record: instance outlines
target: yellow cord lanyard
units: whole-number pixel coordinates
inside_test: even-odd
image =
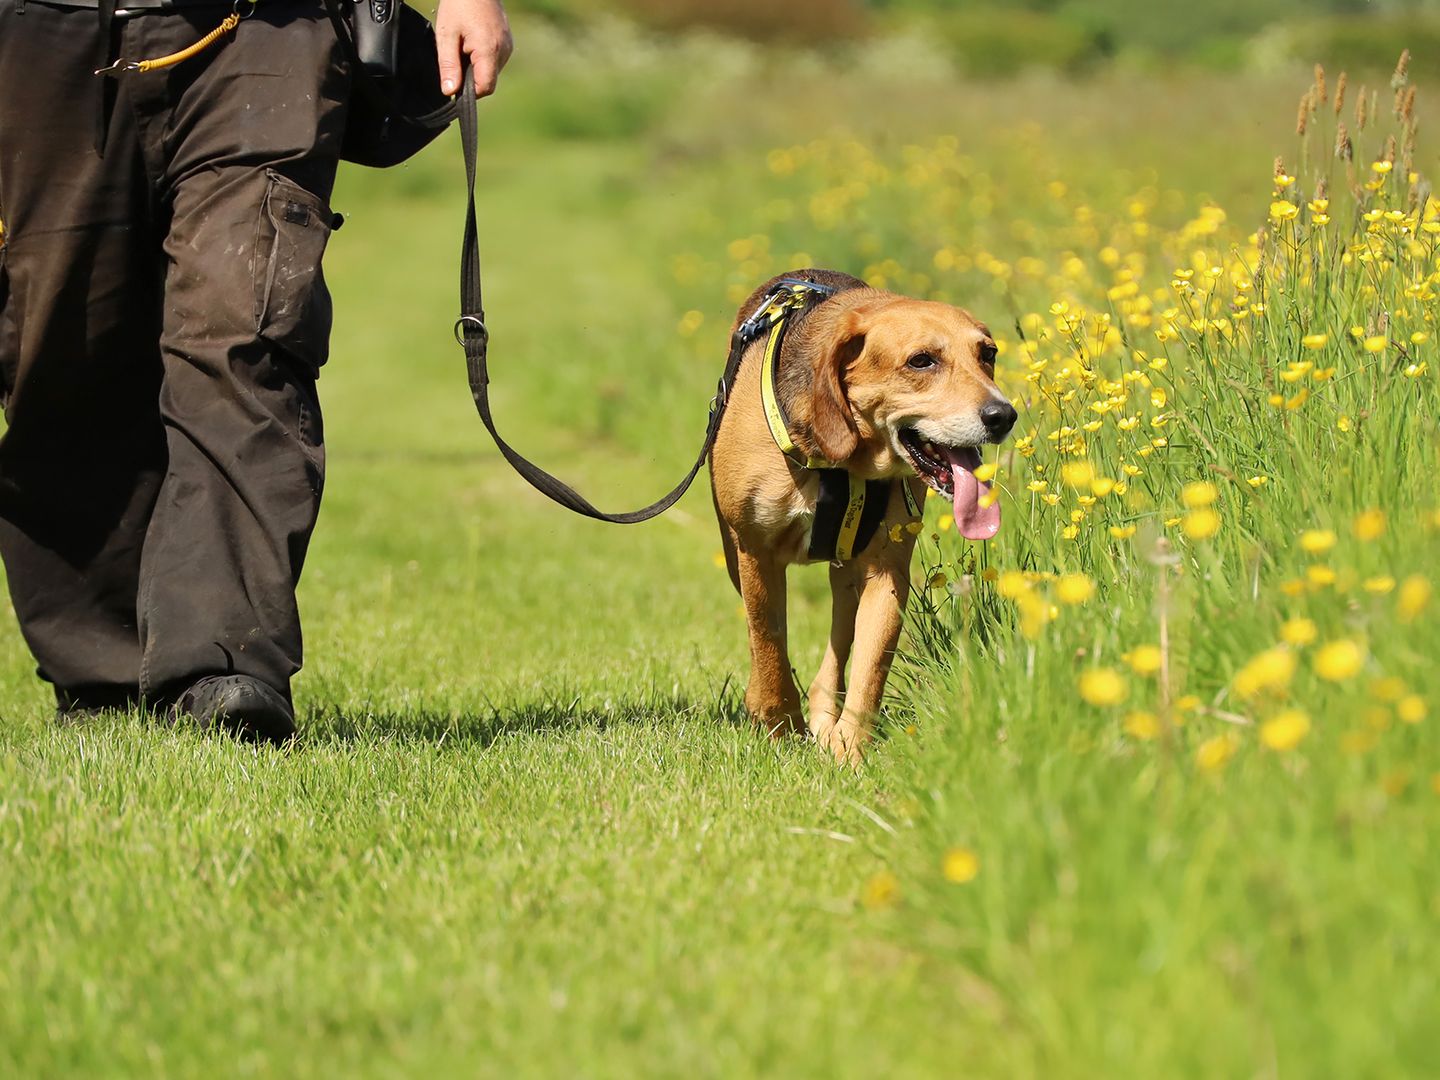
[[[117,76],[130,73],[142,73],[167,68],[183,62],[203,52],[236,28],[243,19],[249,17],[255,10],[259,0],[235,0],[232,12],[215,28],[188,47],[164,56],[136,61],[120,58],[110,65],[95,71],[95,75]],[[241,15],[241,4],[247,5],[247,10]]]

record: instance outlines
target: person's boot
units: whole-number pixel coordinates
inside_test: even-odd
[[[245,741],[268,742],[279,746],[292,739],[296,732],[293,709],[283,695],[262,681],[246,674],[202,677],[176,698],[172,713],[176,720],[194,723],[206,730],[219,729]]]

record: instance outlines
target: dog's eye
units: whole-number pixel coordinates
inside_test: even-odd
[[[986,341],[981,344],[980,349],[980,359],[983,364],[993,369],[996,361],[997,353],[997,346],[992,342]]]
[[[939,362],[935,356],[929,353],[923,352],[914,355],[907,362],[908,367],[915,370],[926,370],[937,366]]]

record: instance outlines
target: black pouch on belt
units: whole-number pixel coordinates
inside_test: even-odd
[[[428,145],[456,118],[456,103],[441,90],[433,26],[418,12],[399,0],[325,0],[327,10],[354,72],[354,83],[341,150],[343,160],[380,169],[402,163]],[[352,19],[347,20],[340,5],[351,9]]]

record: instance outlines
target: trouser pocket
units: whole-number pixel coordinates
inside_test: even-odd
[[[332,212],[322,199],[270,169],[267,189],[257,217],[254,278],[256,329],[259,336],[290,357],[317,371],[326,360],[333,315],[332,301],[320,265],[331,231]]]

